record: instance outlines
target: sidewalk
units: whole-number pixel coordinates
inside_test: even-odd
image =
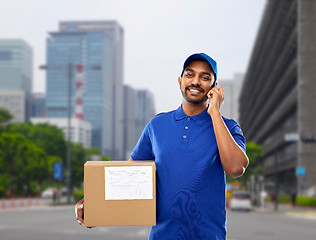
[[[293,217],[315,220],[316,222],[316,209],[315,207],[295,206],[294,209],[291,205],[287,204],[278,204],[278,211],[275,211],[275,207],[274,203],[268,202],[265,207],[265,208],[258,207],[254,207],[254,211],[264,213],[271,213],[284,214]]]

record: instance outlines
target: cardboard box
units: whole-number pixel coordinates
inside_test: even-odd
[[[154,161],[87,161],[84,166],[84,224],[86,227],[101,226],[125,226],[148,225],[156,225],[156,170]]]

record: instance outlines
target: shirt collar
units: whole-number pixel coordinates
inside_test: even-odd
[[[207,121],[211,119],[210,115],[208,114],[207,109],[202,112],[199,114],[192,116],[187,116],[184,112],[181,105],[175,112],[175,117],[176,121],[181,120],[188,117],[193,120],[199,125],[201,125],[205,123]]]

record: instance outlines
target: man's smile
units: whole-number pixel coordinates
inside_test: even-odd
[[[195,94],[200,94],[204,93],[204,90],[200,88],[192,87],[187,87],[186,90],[188,90],[190,93]]]

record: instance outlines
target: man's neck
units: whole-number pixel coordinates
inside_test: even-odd
[[[207,102],[199,104],[192,104],[188,102],[184,99],[183,98],[182,105],[182,109],[186,115],[190,116],[194,116],[199,114],[205,110],[206,110],[207,106],[208,106]]]

